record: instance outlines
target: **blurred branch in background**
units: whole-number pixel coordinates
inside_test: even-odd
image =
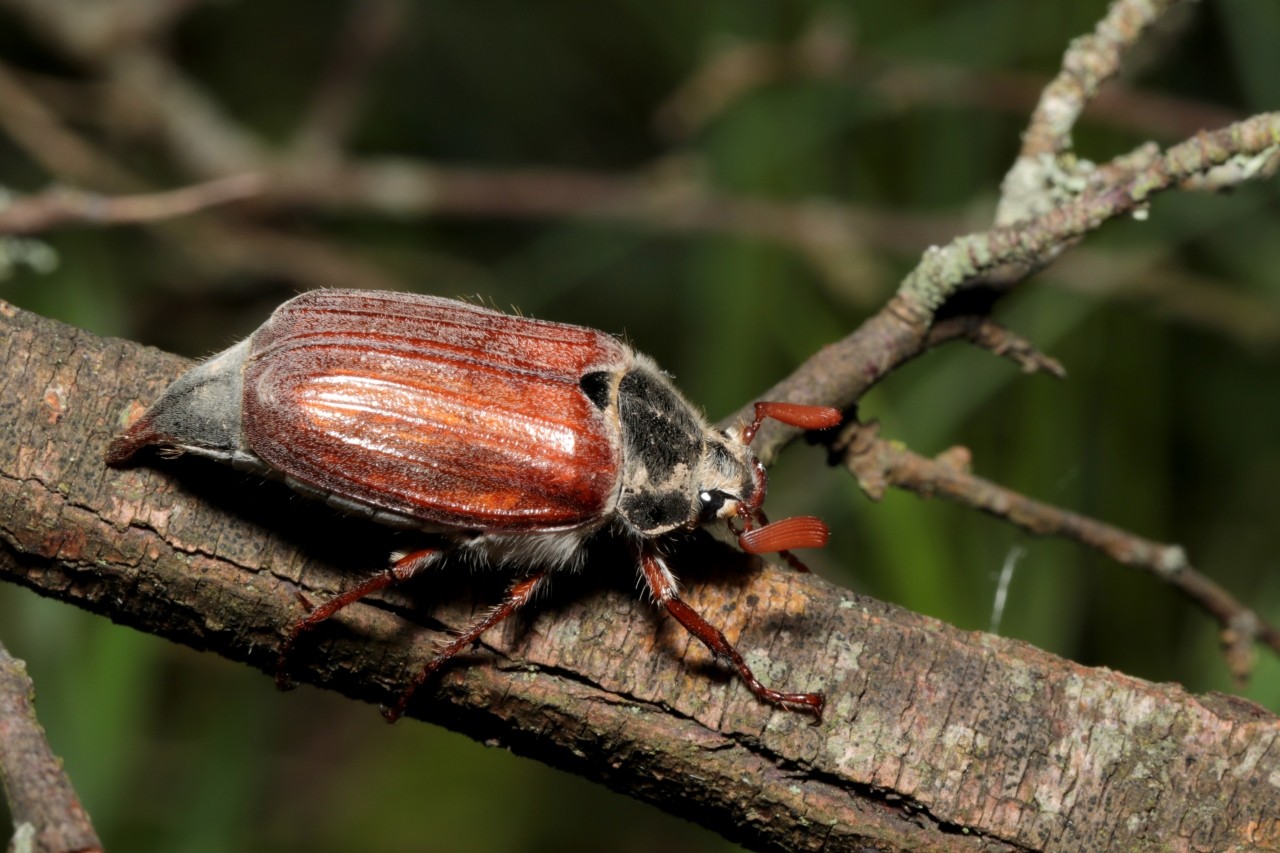
[[[659,130],[672,140],[685,140],[703,130],[748,95],[767,86],[796,81],[826,82],[877,96],[888,110],[903,112],[930,106],[1008,112],[1022,117],[1035,109],[1051,79],[1043,76],[987,69],[916,62],[908,64],[873,54],[847,40],[845,23],[820,15],[794,42],[784,44],[735,41],[721,47],[659,107],[654,120]],[[1181,139],[1204,128],[1230,124],[1244,116],[1211,103],[1175,98],[1116,84],[1085,99],[1090,109],[1081,117],[1093,122],[1163,139]],[[1141,33],[1130,21],[1125,27],[1129,44]],[[1164,3],[1150,8],[1163,14],[1171,4]]]
[[[305,161],[313,157],[328,157],[340,152],[351,133],[370,87],[370,78],[385,54],[392,49],[407,19],[406,0],[354,0],[348,18],[330,63],[312,98],[309,112],[300,123],[291,160]]]
[[[110,197],[63,187],[57,187],[35,195],[6,199],[0,207],[0,234],[26,234],[42,232],[69,224],[85,224],[106,226],[132,224],[176,218],[215,206],[252,197],[260,191],[260,181],[256,176],[244,175],[212,181],[165,192]]]

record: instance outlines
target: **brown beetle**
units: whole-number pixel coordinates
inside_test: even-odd
[[[523,569],[503,602],[443,647],[385,716],[392,721],[402,714],[414,690],[443,664],[530,600],[552,571],[579,566],[585,540],[605,528],[619,531],[632,542],[643,576],[658,602],[718,657],[731,663],[754,694],[768,704],[821,716],[824,700],[818,693],[783,693],[762,685],[724,635],[679,599],[677,583],[656,546],[665,535],[720,519],[728,523],[745,552],[762,553],[825,545],[828,528],[814,516],[768,523],[760,509],[766,490],[765,469],[747,446],[766,416],[805,429],[831,428],[841,420],[837,409],[783,403],[757,403],[755,421],[729,432],[715,429],[686,401],[652,360],[601,331],[507,315],[460,301],[410,294],[322,289],[285,302],[251,337],[190,370],[108,447],[107,463],[120,466],[146,446],[204,456],[283,480],[298,491],[378,522],[430,532],[444,544],[393,557],[390,568],[310,610],[293,628],[282,648],[277,678],[284,684],[286,655],[304,632],[360,598],[418,574],[451,552],[485,564],[513,564]]]

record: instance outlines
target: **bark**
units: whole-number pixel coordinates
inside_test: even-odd
[[[483,645],[422,690],[409,713],[577,772],[694,820],[752,847],[770,850],[1280,850],[1280,719],[1244,700],[1183,690],[1065,661],[1023,643],[961,630],[786,570],[758,564],[706,536],[671,549],[690,604],[720,626],[770,687],[825,691],[829,705],[822,723],[762,706],[674,624],[634,594],[635,567],[618,544],[602,541],[582,574],[560,580],[530,616],[487,635]],[[274,673],[275,651],[301,610],[297,592],[320,598],[384,563],[388,551],[412,544],[412,537],[344,518],[285,489],[200,460],[160,460],[124,472],[102,465],[105,443],[127,417],[185,368],[185,360],[123,341],[105,339],[0,304],[0,577],[134,626]],[[503,577],[449,570],[348,610],[301,641],[290,674],[368,702],[388,702],[429,657],[442,629],[459,627],[501,593]]]
[[[34,689],[23,662],[12,657],[0,643],[0,777],[15,829],[9,848],[10,853],[102,853],[102,845],[59,759],[52,750],[34,712]]]

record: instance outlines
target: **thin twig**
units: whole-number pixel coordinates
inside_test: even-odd
[[[1013,362],[1025,373],[1045,372],[1059,379],[1065,379],[1067,374],[1063,365],[1057,360],[1043,353],[1029,340],[985,316],[978,314],[964,314],[935,322],[931,327],[925,346],[930,347],[962,337],[978,347]]]
[[[89,853],[102,850],[102,845],[59,759],[51,749],[34,712],[34,688],[22,661],[14,659],[0,643],[0,774],[15,829],[13,850],[27,850],[36,853]]]
[[[1177,589],[1219,622],[1229,667],[1237,681],[1246,681],[1251,671],[1253,644],[1260,641],[1280,654],[1280,630],[1193,567],[1181,546],[1155,542],[1114,526],[1034,499],[969,473],[969,451],[956,447],[932,461],[878,435],[878,425],[853,423],[844,432],[833,450],[869,496],[879,499],[889,485],[927,497],[941,497],[999,518],[1033,535],[1062,537],[1081,543],[1119,563],[1146,571]]]
[[[1024,135],[1020,158],[1036,158],[1044,154],[1056,155],[1070,149],[1072,129],[1086,106],[1096,95],[1103,84],[1119,72],[1124,57],[1133,46],[1178,0],[1115,0],[1092,34],[1079,37],[1072,42],[1063,57],[1061,71],[1044,90]]]
[[[1130,213],[1148,203],[1153,196],[1241,156],[1257,155],[1280,146],[1280,113],[1264,113],[1222,129],[1201,134],[1171,148],[1121,177],[1114,186],[1092,188],[1066,203],[1027,221],[957,238],[944,247],[932,247],[884,307],[848,336],[823,348],[780,383],[765,391],[759,398],[851,409],[866,391],[895,368],[920,354],[929,340],[937,309],[959,291],[1013,269],[1020,273],[1001,283],[1004,290],[1019,282],[1056,249],[1101,226],[1106,220]],[[781,448],[799,436],[799,430],[767,422],[752,444],[767,463]],[[751,420],[752,403],[722,421],[727,424]]]
[[[1119,72],[1123,58],[1133,46],[1178,0],[1116,0],[1092,33],[1073,40],[1064,55],[1059,74],[1044,90],[1023,136],[1022,150],[1003,181],[996,219],[997,225],[1007,225],[1043,211],[1055,202],[1055,186],[1064,167],[1069,171],[1071,164],[1059,161],[1071,148],[1071,133],[1078,118],[1105,82]]]

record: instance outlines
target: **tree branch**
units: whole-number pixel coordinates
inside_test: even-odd
[[[1262,113],[1219,130],[1203,133],[1170,148],[1163,154],[1132,160],[1126,159],[1118,173],[1079,195],[1031,219],[996,227],[986,232],[958,238],[945,247],[931,250],[898,290],[930,313],[958,290],[1007,265],[1029,270],[1041,268],[1065,245],[1094,230],[1108,220],[1135,211],[1159,193],[1213,173],[1217,168],[1242,160],[1269,164],[1280,141],[1280,113]],[[1236,172],[1246,180],[1265,174],[1261,166]]]
[[[1092,33],[1073,40],[1064,55],[1060,73],[1043,90],[1024,136],[1020,159],[1035,159],[1045,154],[1054,155],[1068,151],[1071,145],[1071,131],[1086,106],[1096,95],[1103,84],[1119,72],[1124,55],[1167,11],[1182,0],[1115,0]]]
[[[955,448],[933,461],[879,437],[877,424],[850,424],[835,449],[845,466],[855,475],[864,492],[878,500],[889,485],[927,497],[942,497],[1002,519],[1033,535],[1067,537],[1099,552],[1118,563],[1145,571],[1175,588],[1219,622],[1228,663],[1237,682],[1246,682],[1252,671],[1254,644],[1261,641],[1280,655],[1280,630],[1193,567],[1181,546],[1154,542],[1108,524],[1037,501],[969,473],[969,453],[962,448]]]
[[[101,853],[102,845],[59,760],[50,747],[34,711],[34,688],[22,662],[13,658],[0,643],[0,777],[13,819],[15,833],[9,850],[39,853]]]
[[[825,690],[829,710],[821,726],[761,705],[633,590],[635,568],[622,549],[602,541],[581,577],[558,579],[554,594],[527,622],[486,638],[484,649],[423,690],[409,712],[604,782],[762,849],[1005,850],[1084,847],[1109,837],[1115,850],[1168,844],[1167,827],[1176,825],[1189,846],[1280,849],[1280,823],[1273,817],[1280,720],[1242,700],[1200,695],[1062,661],[1025,644],[961,630],[778,568],[760,566],[705,537],[695,537],[671,555],[693,606],[718,623],[764,677],[791,690]],[[129,408],[148,402],[187,365],[181,359],[121,341],[107,341],[3,305],[0,326],[4,370],[0,421],[0,576],[130,625],[270,671],[283,634],[300,613],[296,592],[326,595],[381,564],[405,536],[334,515],[330,510],[198,459],[115,472],[101,465],[102,449]],[[368,702],[386,701],[427,660],[442,629],[463,625],[501,589],[470,573],[444,571],[429,581],[350,608],[301,645],[291,674]]]
[[[1054,185],[1063,168],[1062,157],[1070,151],[1072,130],[1087,104],[1095,97],[1103,84],[1118,73],[1124,56],[1137,42],[1178,0],[1115,0],[1092,33],[1073,40],[1064,54],[1060,72],[1043,90],[1023,137],[1022,150],[1002,182],[1001,198],[996,217],[997,225],[1008,225],[1044,210],[1054,202]]]
[[[240,175],[167,191],[123,196],[103,196],[66,187],[56,187],[38,194],[16,198],[0,205],[0,234],[31,234],[68,224],[118,225],[169,219],[257,195],[261,189],[261,179],[255,175]]]

